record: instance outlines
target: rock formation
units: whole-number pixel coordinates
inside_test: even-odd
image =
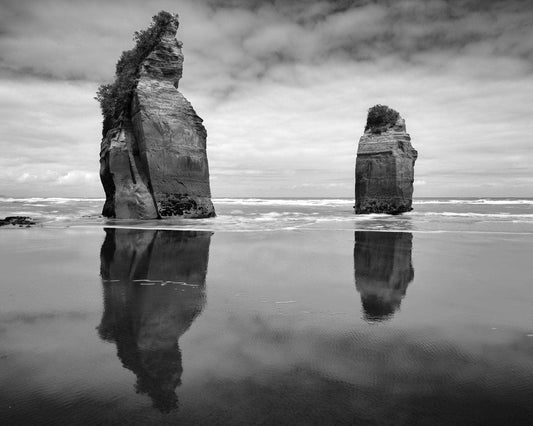
[[[405,121],[401,118],[397,112],[385,106],[378,105],[370,109],[364,135],[360,139],[357,154],[355,176],[355,214],[380,213],[397,214],[412,210],[412,199],[414,175],[414,166],[417,156],[417,151],[412,147],[409,134],[406,133]]]
[[[414,271],[411,260],[412,244],[412,233],[402,232],[356,231],[354,237],[354,269],[355,287],[360,294],[365,319],[369,321],[380,321],[390,318],[399,307],[409,284],[414,279]]]
[[[177,341],[189,328],[194,320],[201,312],[205,304],[205,285],[211,232],[123,229],[106,229],[106,236],[101,249],[101,274],[104,291],[104,311],[98,331],[101,338],[116,344],[118,356],[124,366],[137,376],[136,391],[150,396],[154,406],[164,413],[179,407],[175,389],[181,383],[182,365],[181,352]]]
[[[102,214],[108,217],[140,219],[149,219],[167,216],[179,216],[193,218],[211,217],[215,215],[211,197],[206,149],[206,132],[201,119],[187,100],[177,89],[182,74],[183,56],[181,49],[182,43],[175,39],[178,26],[178,18],[166,12],[161,12],[153,18],[153,24],[146,30],[136,33],[137,44],[134,49],[123,53],[117,65],[117,71],[114,83],[100,87],[97,98],[100,102],[104,116],[103,135],[100,157],[100,176],[106,195],[106,199]]]
[[[11,216],[9,217],[5,217],[4,219],[0,219],[0,226],[10,225],[22,227],[24,226],[26,227],[30,227],[31,225],[35,225],[35,221],[29,217],[23,216]]]

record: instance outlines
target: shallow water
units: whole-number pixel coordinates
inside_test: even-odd
[[[263,232],[206,231],[49,226],[0,230],[0,264],[3,274],[0,290],[0,417],[4,424],[151,424],[530,424],[533,413],[533,298],[531,257],[533,234],[510,232],[401,232],[402,217],[392,232],[304,229]]]
[[[206,219],[185,220],[178,218],[148,221],[122,220],[110,220],[100,216],[103,199],[35,198],[0,198],[0,217],[17,215],[30,216],[38,221],[40,227],[130,227],[145,228],[245,232],[269,232],[285,230],[374,230],[422,232],[454,232],[489,233],[496,232],[519,233],[533,233],[533,199],[453,199],[449,198],[431,199],[415,199],[412,212],[397,216],[375,214],[367,215],[353,215],[353,199],[266,199],[250,198],[246,199],[228,198],[213,199],[218,217]]]

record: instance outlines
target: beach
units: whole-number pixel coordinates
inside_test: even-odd
[[[47,422],[77,424],[90,417],[94,424],[142,423],[237,424],[528,424],[533,414],[533,322],[530,254],[533,248],[529,219],[532,206],[521,202],[507,209],[518,218],[500,218],[510,205],[486,204],[476,202],[435,205],[427,213],[455,213],[451,215],[423,215],[426,204],[415,205],[415,215],[306,222],[301,216],[325,209],[349,209],[326,201],[315,207],[259,200],[247,205],[241,200],[223,205],[219,228],[212,219],[190,223],[126,224],[81,216],[30,228],[1,229],[0,260],[2,267],[0,330],[0,416],[6,424]],[[233,212],[237,226],[224,219],[224,211]],[[254,210],[264,221],[251,220],[248,209]],[[490,217],[470,216],[466,225],[464,212]]]

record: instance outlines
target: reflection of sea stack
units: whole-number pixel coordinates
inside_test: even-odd
[[[117,64],[115,81],[111,84],[100,86],[97,95],[104,117],[100,159],[100,176],[106,195],[106,201],[102,212],[104,216],[126,219],[152,219],[164,216],[203,217],[215,216],[215,211],[211,199],[206,143],[207,134],[202,122],[189,102],[177,89],[182,73],[183,60],[182,43],[175,39],[178,26],[178,17],[165,12],[161,12],[153,18],[152,24],[148,29],[135,33],[136,47],[123,53]]]
[[[355,231],[354,258],[355,280],[356,289],[360,294],[365,318],[370,321],[378,321],[389,318],[400,306],[402,299],[405,295],[407,287],[414,277],[414,271],[411,260],[412,244],[412,234],[401,232],[389,232]]]
[[[360,138],[356,162],[355,214],[380,213],[398,214],[412,210],[412,199],[414,175],[414,164],[417,157],[417,151],[412,147],[409,136],[406,132],[405,122],[396,111],[385,106],[375,105],[369,112],[364,135]]]
[[[118,356],[124,367],[134,372],[137,377],[136,391],[150,395],[154,406],[162,411],[167,412],[177,407],[175,389],[180,383],[182,371],[181,353],[177,341],[201,312],[205,303],[205,283],[208,261],[208,255],[211,232],[137,230],[133,229],[106,229],[106,237],[101,250],[101,273],[104,289],[104,313],[98,330],[102,339],[116,343]]]

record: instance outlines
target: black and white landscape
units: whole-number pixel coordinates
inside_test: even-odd
[[[533,414],[533,298],[531,256],[533,249],[533,120],[533,7],[528,1],[434,0],[273,1],[219,0],[93,1],[71,0],[0,0],[0,424],[197,424],[530,425]]]

